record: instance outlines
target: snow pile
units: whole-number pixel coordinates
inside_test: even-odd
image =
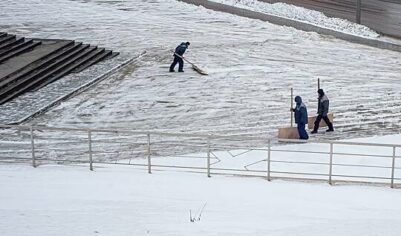
[[[255,0],[209,0],[216,2],[250,10],[268,14],[286,18],[307,23],[326,28],[350,34],[366,37],[375,38],[380,36],[378,33],[365,26],[354,23],[344,19],[335,18],[331,18],[326,16],[322,13],[318,11],[311,10],[299,7],[284,3],[277,3],[271,4],[262,2]]]

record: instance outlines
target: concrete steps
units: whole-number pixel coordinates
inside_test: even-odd
[[[28,91],[37,90],[53,82],[70,73],[78,73],[95,64],[101,61],[118,55],[118,53],[79,42],[68,40],[54,40],[32,39],[20,38],[15,35],[0,32],[0,71],[4,68],[3,73],[0,73],[0,104],[3,104]],[[10,70],[10,67],[15,68]]]

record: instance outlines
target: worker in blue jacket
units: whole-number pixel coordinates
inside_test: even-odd
[[[297,125],[297,127],[300,139],[304,139],[305,140],[309,139],[309,137],[305,129],[305,126],[308,122],[308,118],[307,109],[305,105],[302,101],[302,99],[300,96],[296,96],[295,98],[296,106],[292,111],[294,112],[295,122]]]
[[[174,60],[170,67],[170,72],[175,72],[174,67],[175,69],[176,64],[179,63],[179,67],[178,72],[184,72],[183,69],[184,63],[183,58],[182,60],[183,55],[188,47],[189,47],[190,43],[191,42],[182,42],[181,44],[176,47],[174,55]]]

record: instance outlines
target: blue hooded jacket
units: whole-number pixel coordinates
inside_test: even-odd
[[[302,103],[302,99],[300,96],[296,96],[295,98],[296,106],[294,115],[295,119],[295,123],[300,124],[307,124],[308,122],[308,118],[307,109],[303,102]]]
[[[188,47],[187,43],[183,42],[178,46],[176,47],[175,52],[176,53],[181,56],[183,55]]]

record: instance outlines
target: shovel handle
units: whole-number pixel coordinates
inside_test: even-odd
[[[291,88],[291,127],[293,127],[293,88]]]
[[[193,63],[187,60],[187,59],[180,55],[174,52],[174,56],[175,55],[182,59],[188,63],[192,65],[195,65]]]

